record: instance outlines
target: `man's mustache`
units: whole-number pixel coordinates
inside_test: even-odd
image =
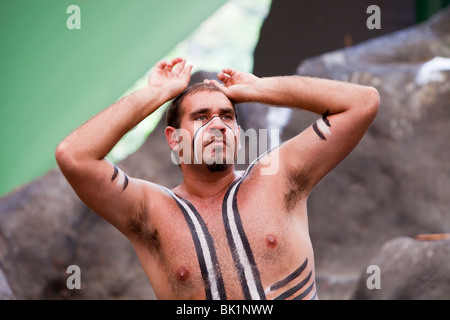
[[[211,135],[209,131],[203,138],[204,143],[205,141],[204,147],[205,147],[215,142],[216,143],[221,143],[219,142],[225,143],[226,146],[230,146],[234,141],[235,136],[232,134],[228,134],[227,136],[226,132],[223,133],[219,131],[220,132],[213,132]],[[213,130],[216,131],[218,130]]]

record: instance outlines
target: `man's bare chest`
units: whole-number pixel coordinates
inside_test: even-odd
[[[244,199],[237,197],[238,185],[230,186],[222,201],[211,203],[189,201],[169,192],[178,209],[167,213],[165,227],[160,228],[159,235],[161,243],[161,264],[168,279],[168,283],[175,295],[186,298],[227,299],[265,299],[271,295],[269,286],[306,263],[305,269],[312,270],[312,252],[307,232],[303,232],[303,224],[287,219],[277,219],[276,206],[272,207],[262,199],[259,203],[251,199]],[[310,279],[312,275],[305,271],[302,279]]]

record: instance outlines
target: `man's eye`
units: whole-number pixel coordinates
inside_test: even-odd
[[[206,116],[202,115],[200,116],[198,116],[194,119],[196,120],[203,121],[207,119]]]
[[[229,115],[225,115],[221,117],[223,118],[221,119],[226,120],[232,120],[232,117]]]

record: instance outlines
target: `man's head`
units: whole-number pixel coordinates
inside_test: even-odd
[[[237,115],[235,105],[219,88],[211,84],[198,83],[188,87],[177,97],[173,100],[167,111],[166,118],[166,136],[172,150],[178,154],[185,164],[206,164],[208,169],[212,172],[223,171],[233,163],[236,156],[239,137],[239,127],[237,123]]]
[[[198,92],[202,91],[213,92],[213,91],[222,93],[221,89],[212,84],[206,83],[200,82],[202,83],[196,83],[189,86],[179,95],[172,101],[167,111],[166,116],[166,126],[170,126],[179,129],[180,127],[181,119],[183,115],[182,108],[182,104],[185,98]],[[233,101],[229,100],[234,110],[236,120],[237,122],[237,114],[235,105]]]

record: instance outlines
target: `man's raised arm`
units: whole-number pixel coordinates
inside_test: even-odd
[[[121,138],[130,130],[166,102],[172,99],[186,88],[190,79],[192,66],[186,66],[186,60],[179,58],[169,61],[161,61],[155,66],[150,75],[147,86],[121,99],[86,122],[70,134],[58,145],[55,155],[58,165],[66,178],[82,201],[93,210],[111,223],[118,229],[127,235],[127,226],[131,215],[136,214],[148,209],[144,200],[146,189],[143,181],[129,177],[116,166],[104,158]]]
[[[376,116],[379,106],[379,95],[375,88],[331,80],[297,76],[291,76],[259,78],[253,75],[236,71],[232,69],[225,69],[217,75],[223,84],[214,81],[210,81],[223,89],[226,95],[237,102],[260,102],[277,106],[286,106],[310,111],[322,115],[315,123],[280,147],[280,169],[284,171],[287,178],[297,180],[301,185],[305,193],[309,192],[317,182],[331,170],[351,152],[358,143]]]

